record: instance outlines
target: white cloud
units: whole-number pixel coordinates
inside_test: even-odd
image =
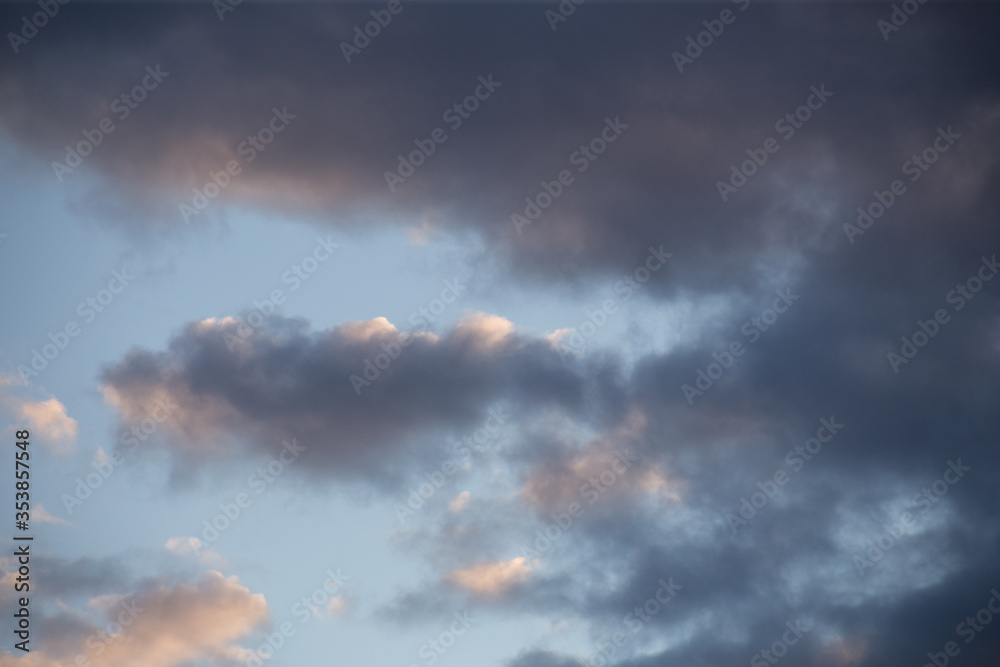
[[[349,598],[342,596],[332,597],[326,607],[326,612],[332,617],[337,617],[345,615],[349,610],[351,606],[351,602]]]
[[[490,562],[477,564],[467,568],[452,571],[445,576],[445,580],[454,585],[474,594],[489,597],[501,595],[525,580],[529,574],[531,567],[524,557],[517,557],[508,561]]]
[[[9,419],[26,425],[30,431],[32,439],[53,455],[61,456],[73,453],[78,430],[77,421],[68,416],[66,408],[58,399],[42,392],[34,391],[13,376],[0,376],[0,388],[9,387],[17,387],[21,389],[0,391],[0,413],[6,413]],[[18,394],[36,394],[41,393],[48,397],[43,400],[36,400],[31,397],[14,395],[15,390]]]
[[[224,567],[228,566],[228,562],[219,554],[214,550],[204,547],[200,539],[192,536],[185,536],[183,537],[172,537],[167,540],[164,546],[169,551],[179,556],[186,557],[192,556],[197,558],[198,562],[209,567]]]
[[[44,508],[43,504],[39,503],[32,508],[30,512],[30,517],[32,521],[43,523],[69,525],[69,522],[63,519],[53,516]]]
[[[55,398],[35,403],[22,403],[21,408],[21,416],[28,421],[32,431],[44,438],[43,443],[55,454],[67,454],[71,452],[77,435],[77,422],[68,416],[65,406]]]
[[[38,649],[18,658],[0,654],[0,667],[56,667],[74,662],[81,653],[102,667],[177,667],[202,662],[221,664],[246,661],[253,652],[235,643],[265,623],[268,617],[268,607],[263,595],[252,593],[233,576],[226,578],[220,572],[209,571],[195,584],[180,584],[173,587],[164,586],[139,596],[100,596],[92,600],[91,607],[107,614],[108,620],[123,618],[129,620],[120,634],[112,638],[96,626],[89,637],[53,653]]]
[[[471,497],[470,491],[463,491],[450,501],[449,506],[450,511],[454,513],[459,513],[469,504]]]

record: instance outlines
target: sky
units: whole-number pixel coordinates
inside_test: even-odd
[[[44,0],[0,3],[0,438],[4,453],[0,667],[363,667],[737,667],[987,667],[1000,655],[1000,411],[1000,195],[1000,7],[984,2],[629,2],[582,0],[503,2],[110,2]],[[29,451],[29,490],[14,487],[19,451]],[[29,494],[27,528],[13,503]],[[27,565],[14,554],[31,536]]]

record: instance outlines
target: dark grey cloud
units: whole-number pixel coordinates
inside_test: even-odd
[[[518,334],[504,318],[472,313],[440,337],[429,333],[404,334],[382,317],[314,333],[301,321],[273,317],[244,340],[240,324],[233,318],[192,324],[171,341],[168,352],[134,351],[106,370],[101,378],[109,401],[116,405],[127,422],[138,424],[151,414],[158,398],[175,403],[161,430],[175,452],[195,462],[229,455],[246,447],[258,453],[277,453],[285,441],[297,440],[303,451],[303,471],[345,479],[359,476],[371,480],[395,480],[425,468],[429,462],[451,454],[451,442],[483,425],[493,407],[504,405],[519,413],[558,408],[596,423],[612,417],[620,390],[613,382],[615,366],[602,360],[567,364],[551,342]]]
[[[595,4],[582,7],[553,33],[540,5],[409,5],[348,65],[338,45],[369,17],[368,6],[244,5],[220,23],[208,5],[78,6],[67,8],[3,72],[4,126],[11,137],[46,165],[112,111],[108,105],[158,63],[170,74],[65,181],[79,192],[81,207],[104,206],[99,216],[117,218],[131,228],[184,226],[177,207],[231,159],[245,160],[237,146],[268,123],[276,106],[297,117],[219,196],[224,202],[266,208],[354,229],[431,219],[443,232],[481,235],[496,251],[501,267],[516,266],[515,276],[571,280],[592,272],[615,273],[641,262],[649,244],[666,243],[678,253],[659,290],[750,289],[787,263],[844,243],[839,227],[875,188],[886,188],[904,160],[932,140],[938,126],[955,126],[965,140],[891,212],[893,218],[917,216],[905,226],[921,238],[941,234],[940,214],[963,212],[947,233],[976,227],[996,185],[996,46],[988,29],[996,10],[991,4],[929,5],[886,43],[875,26],[891,8],[874,2],[851,5],[755,3],[743,13],[734,5]],[[681,75],[671,55],[726,6],[735,8],[737,20]],[[726,203],[720,199],[715,184],[770,136],[781,140],[781,149]],[[571,169],[576,180],[534,224],[517,233],[509,218],[563,169]],[[392,194],[382,174],[438,126],[450,137]],[[599,134],[608,118],[619,118],[630,127],[582,174],[569,161],[573,152]],[[490,74],[503,84],[455,131],[447,127],[441,112],[467,96]],[[834,96],[786,141],[774,122],[806,102],[811,88],[824,84]],[[215,202],[193,222],[200,224],[221,207]],[[961,242],[961,234],[948,237],[949,249]]]
[[[681,482],[679,503],[642,489],[641,477],[624,477],[629,494],[624,498],[609,492],[587,510],[541,557],[527,584],[498,599],[473,600],[487,610],[587,619],[595,653],[623,624],[624,615],[651,595],[658,577],[673,575],[685,588],[670,611],[658,615],[614,653],[622,665],[743,664],[782,637],[787,622],[806,617],[816,625],[786,660],[799,665],[914,665],[952,640],[960,643],[971,664],[985,664],[997,641],[989,627],[966,646],[956,627],[987,604],[996,580],[997,529],[990,508],[997,506],[997,462],[991,434],[995,432],[997,299],[991,286],[970,302],[896,375],[884,353],[916,328],[916,320],[947,304],[945,293],[977,271],[982,255],[971,254],[957,275],[930,263],[925,268],[938,276],[928,293],[911,284],[869,289],[861,278],[824,281],[828,266],[817,260],[794,289],[802,298],[752,345],[739,324],[771,303],[725,313],[702,341],[638,361],[626,382],[629,407],[646,418],[625,440],[609,424],[601,436],[640,453],[640,470],[660,469]],[[534,432],[505,454],[523,488],[542,478],[549,494],[538,504],[525,497],[484,499],[461,517],[432,518],[403,543],[446,570],[478,562],[513,558],[553,521],[549,512],[565,510],[567,499],[557,489],[585,484],[589,474],[577,466],[588,447],[556,428]],[[748,351],[691,407],[679,389],[733,339],[742,341]],[[461,604],[462,597],[431,584],[390,604],[386,612],[399,620]],[[791,480],[734,535],[726,520],[780,470]],[[821,418],[846,426],[798,471],[785,458],[817,433]],[[897,525],[906,511],[916,515],[919,527],[891,540],[884,524]],[[940,485],[952,462],[971,468],[956,485]],[[526,664],[574,657],[540,653],[518,657]],[[881,558],[868,553],[880,539],[889,545]],[[877,560],[859,572],[855,557]],[[935,481],[948,492],[939,498]]]

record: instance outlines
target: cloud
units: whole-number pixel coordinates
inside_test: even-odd
[[[12,420],[25,425],[45,450],[56,456],[64,456],[74,452],[78,426],[77,421],[68,416],[66,407],[57,399],[48,394],[46,399],[37,400],[37,395],[46,393],[42,390],[21,382],[14,376],[0,376],[0,411],[6,412]]]
[[[308,445],[299,473],[326,487],[331,480],[395,490],[442,460],[443,442],[474,429],[494,403],[516,403],[490,482],[474,487],[476,502],[428,505],[399,540],[439,568],[433,582],[388,604],[401,618],[452,613],[455,598],[502,612],[579,619],[597,651],[673,575],[684,593],[643,624],[613,658],[620,665],[743,665],[801,615],[816,619],[818,628],[789,655],[789,664],[917,665],[988,594],[1000,549],[997,433],[1000,429],[997,281],[955,311],[945,296],[999,250],[1000,81],[986,64],[998,61],[996,5],[929,5],[888,43],[875,25],[890,9],[881,3],[756,3],[682,76],[671,56],[710,14],[694,3],[594,5],[553,34],[538,6],[415,7],[397,20],[409,25],[347,67],[337,50],[365,9],[316,6],[291,14],[269,6],[242,6],[242,31],[210,30],[200,9],[179,4],[150,15],[125,7],[116,22],[86,4],[46,29],[50,48],[26,50],[1,76],[4,128],[35,170],[48,170],[57,149],[108,114],[107,101],[132,86],[138,63],[163,61],[172,78],[87,161],[96,186],[70,183],[77,208],[141,234],[178,223],[177,205],[232,157],[239,142],[284,103],[299,117],[196,223],[237,205],[354,230],[396,225],[417,243],[471,239],[468,261],[513,295],[593,297],[622,296],[626,334],[606,348],[588,340],[586,355],[563,360],[557,350],[574,321],[546,336],[528,335],[500,314],[473,314],[445,332],[419,334],[383,369],[371,361],[399,342],[399,329],[383,317],[315,331],[305,322],[276,317],[232,350],[225,344],[237,321],[223,316],[188,325],[162,350],[136,350],[106,367],[104,396],[126,422],[138,422],[165,398],[180,406],[159,434],[181,470],[273,453],[289,437]],[[441,110],[466,94],[478,75],[492,72],[504,84],[396,193],[387,192],[383,172],[441,122]],[[860,577],[851,560],[905,512],[948,462],[961,456],[975,469],[887,550],[877,567]],[[923,151],[941,126],[954,127],[963,137],[860,237],[848,239],[842,227],[900,177],[903,162]],[[509,220],[570,164],[570,156],[617,116],[630,127],[520,234]],[[835,95],[725,202],[716,185],[778,133],[774,122],[801,104],[813,85],[825,85]],[[885,356],[942,306],[954,317],[897,375]],[[798,471],[788,461],[831,415],[848,427]],[[670,262],[637,292],[627,287],[631,274],[661,242],[674,252]],[[513,665],[582,665],[576,654],[539,646],[514,660]],[[1000,645],[987,633],[962,653],[969,665],[990,664]],[[725,519],[758,493],[769,498],[745,526],[734,532]],[[623,446],[639,458],[609,486],[600,479]],[[773,323],[765,315],[780,288],[801,298]],[[586,508],[566,529],[552,517],[572,501]],[[716,375],[691,406],[680,388],[701,378]],[[74,590],[92,590],[109,572],[92,565]],[[542,550],[539,562],[511,556],[511,544]],[[311,59],[276,48],[291,37]],[[70,583],[53,567],[39,581]],[[746,350],[727,360],[733,341]]]
[[[161,397],[178,405],[162,429],[173,452],[193,466],[248,448],[259,453],[272,452],[283,440],[293,438],[306,445],[302,474],[367,480],[380,484],[397,481],[442,455],[441,435],[460,436],[482,422],[491,406],[498,403],[523,405],[525,413],[559,409],[582,415],[588,403],[605,391],[617,391],[602,378],[614,369],[596,372],[597,386],[583,373],[584,364],[565,364],[549,342],[516,333],[509,321],[493,316],[473,313],[440,336],[414,335],[387,367],[372,376],[365,368],[389,346],[398,345],[401,333],[384,318],[346,324],[324,331],[310,332],[303,322],[271,317],[263,329],[231,353],[225,338],[236,333],[236,325],[223,320],[191,324],[160,353],[135,350],[103,372],[104,395],[127,422],[147,415],[148,407]],[[357,393],[352,377],[369,376],[370,384]],[[596,408],[587,419],[599,419],[604,412]],[[597,360],[585,362],[595,369],[604,362]]]
[[[55,517],[48,512],[40,502],[31,509],[30,515],[32,520],[37,522],[61,525],[69,525],[69,522],[61,518]]]
[[[344,596],[332,596],[326,607],[326,613],[332,617],[340,617],[346,615],[350,610],[352,605],[351,598]]]
[[[549,511],[565,512],[571,504],[584,506],[603,496],[635,500],[644,496],[657,495],[679,502],[683,481],[675,478],[658,463],[641,462],[636,449],[647,428],[647,419],[641,410],[634,409],[625,415],[617,427],[581,445],[567,438],[552,445],[543,457],[539,457],[526,474],[520,493],[521,498],[529,505],[545,513]]]
[[[199,538],[190,536],[186,537],[170,537],[164,545],[167,551],[182,557],[195,557],[199,563],[206,567],[217,568],[223,568],[228,566],[227,561],[213,549],[205,547]]]
[[[51,177],[51,161],[65,158],[63,147],[109,116],[114,98],[133,87],[147,64],[160,64],[171,74],[85,163],[97,185],[85,185],[78,171],[66,177],[82,209],[121,225],[175,228],[181,220],[177,208],[231,159],[244,160],[238,146],[267,122],[276,106],[298,116],[194,221],[200,225],[228,206],[249,206],[352,229],[396,224],[420,242],[432,232],[479,238],[490,251],[478,259],[521,284],[569,283],[615,276],[641,263],[650,245],[668,242],[679,250],[646,291],[671,296],[713,292],[725,285],[744,294],[801,265],[818,250],[847,245],[839,225],[948,122],[977,137],[950,155],[939,185],[911,189],[903,206],[915,216],[907,231],[930,236],[942,230],[936,214],[961,210],[960,230],[975,224],[967,203],[995,197],[998,91],[994,78],[979,65],[996,51],[988,27],[997,9],[980,3],[967,13],[931,7],[936,28],[922,33],[926,41],[868,39],[884,12],[876,2],[841,8],[831,21],[823,7],[762,3],[743,15],[699,62],[680,75],[671,54],[684,43],[684,26],[701,27],[705,12],[685,3],[601,6],[573,17],[574,40],[552,32],[535,4],[499,7],[475,2],[445,13],[435,6],[407,11],[394,35],[349,65],[338,48],[363,16],[352,6],[321,4],[291,15],[269,4],[240,8],[241,31],[216,31],[196,8],[179,2],[152,14],[135,7],[123,14],[127,35],[92,6],[62,17],[47,50],[27,49],[3,76],[6,133]],[[384,176],[398,167],[399,157],[440,126],[449,138],[393,193]],[[725,202],[716,185],[770,137],[780,139],[780,150]],[[451,129],[441,115],[489,74],[502,84],[461,127]],[[786,138],[774,125],[822,84],[834,94],[810,121]],[[521,234],[511,222],[563,169],[575,179]],[[580,152],[603,131],[610,117],[629,127],[592,162]],[[289,35],[315,58],[306,63],[288,51],[265,63],[246,55],[276,47]],[[926,90],[948,90],[928,101],[921,88],[895,74],[902,67],[932,63],[924,72]],[[809,47],[816,45],[846,56],[836,69]],[[174,34],[184,34],[189,48],[177,48]],[[664,49],[663,25],[674,27]],[[964,49],[949,48],[960,34]]]
[[[447,582],[473,594],[488,597],[493,597],[503,595],[526,580],[531,570],[531,566],[524,557],[516,557],[510,560],[488,563],[482,563],[449,572],[444,578]]]
[[[195,537],[173,537],[168,539],[164,546],[167,550],[180,555],[189,555],[195,553],[201,548],[201,544],[199,538]]]
[[[471,495],[469,491],[463,491],[450,501],[448,506],[450,511],[454,513],[459,513],[466,508],[470,501]]]
[[[852,638],[839,636],[828,642],[826,648],[829,658],[834,665],[851,666],[861,664],[866,656],[867,650],[867,644],[865,641]]]
[[[24,403],[21,407],[22,417],[27,420],[32,430],[37,432],[50,443],[50,448],[59,453],[64,454],[72,450],[72,443],[75,439],[77,434],[77,422],[73,419],[68,417],[65,406],[54,397],[45,401],[34,403]],[[68,447],[60,443],[66,442],[70,443]]]
[[[407,347],[361,396],[354,394],[346,377],[398,335],[391,323],[377,320],[313,333],[304,323],[279,320],[232,355],[223,343],[224,324],[186,329],[161,352],[134,352],[107,370],[104,377],[125,415],[148,394],[168,393],[178,404],[195,406],[194,420],[178,419],[247,441],[237,446],[258,452],[272,423],[317,422],[329,433],[358,433],[355,441],[318,440],[332,460],[355,463],[351,473],[378,471],[368,481],[386,485],[387,452],[416,456],[403,442],[425,444],[418,434],[480,422],[485,407],[498,400],[519,402],[495,462],[510,485],[475,487],[477,500],[459,512],[424,510],[400,541],[408,554],[420,554],[442,569],[432,584],[402,594],[385,607],[394,619],[451,613],[458,598],[514,615],[532,613],[581,619],[599,645],[605,631],[624,626],[624,616],[655,594],[658,579],[674,576],[685,591],[630,640],[635,652],[663,661],[739,664],[772,643],[787,621],[807,614],[828,631],[802,641],[802,660],[857,660],[859,665],[905,665],[930,627],[952,627],[990,586],[988,565],[1000,552],[1000,531],[987,509],[997,502],[997,453],[988,445],[999,420],[992,408],[998,390],[982,370],[996,365],[994,300],[980,300],[960,311],[962,331],[951,338],[940,335],[921,351],[915,373],[897,377],[883,362],[894,331],[905,332],[910,313],[931,312],[945,295],[910,284],[888,284],[868,303],[866,280],[831,262],[817,262],[794,288],[803,300],[751,344],[740,325],[773,302],[773,294],[745,308],[739,303],[717,314],[722,343],[741,339],[748,349],[697,403],[689,406],[680,390],[725,347],[714,338],[646,355],[627,366],[613,351],[591,350],[582,358],[560,359],[551,342],[500,326],[460,325]],[[976,469],[925,515],[918,532],[898,541],[875,570],[860,577],[851,559],[904,511],[917,511],[914,496],[938,477],[949,459],[974,456]],[[725,516],[740,511],[741,501],[768,488],[778,470],[790,477],[745,527],[733,532]],[[787,459],[816,434],[822,418],[847,425],[798,471]],[[638,459],[610,485],[599,479],[622,447]],[[565,529],[551,516],[573,500],[586,509]],[[433,469],[432,445],[409,463],[417,471]],[[231,420],[196,412],[213,403],[241,416]],[[538,563],[524,555],[511,558],[511,545],[541,550]],[[340,480],[337,471],[315,464],[308,474]],[[606,492],[584,495],[580,488],[594,476]],[[723,645],[714,640],[720,627],[730,628],[734,641]],[[949,277],[949,264],[934,267],[940,281]],[[169,444],[179,456],[190,456],[182,442]],[[962,410],[960,422],[948,417],[943,408]],[[409,413],[414,395],[421,401],[419,416]],[[333,413],[340,422],[338,430],[323,420]],[[936,610],[911,618],[907,609]]]
[[[133,572],[131,564],[118,558],[81,558],[71,559],[51,556],[43,554],[34,554],[31,561],[31,572],[37,575],[36,586],[31,587],[51,600],[98,596],[127,585],[132,581]],[[16,558],[12,556],[0,560],[0,571],[10,574],[17,572],[19,565]],[[10,596],[14,595],[13,587],[10,587]]]
[[[106,618],[87,628],[89,643],[82,636],[84,631],[76,630],[81,640],[74,646],[64,646],[56,653],[44,647],[17,659],[4,655],[0,657],[0,666],[56,667],[82,654],[106,667],[130,667],[139,663],[150,667],[176,667],[202,661],[212,664],[223,665],[246,661],[253,653],[236,642],[267,622],[268,608],[263,596],[252,593],[235,578],[210,571],[194,584],[163,585],[136,595],[102,597],[93,600],[93,608]],[[119,623],[125,627],[113,635],[108,633],[106,623]]]

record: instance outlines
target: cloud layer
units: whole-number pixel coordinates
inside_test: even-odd
[[[102,370],[104,396],[126,425],[139,425],[163,405],[173,406],[154,436],[179,469],[217,472],[235,460],[273,458],[292,439],[306,448],[293,472],[317,486],[358,483],[396,499],[432,478],[454,441],[478,428],[499,405],[512,415],[483,463],[460,461],[472,492],[451,488],[393,535],[399,549],[426,560],[427,576],[385,603],[378,619],[445,618],[462,605],[502,617],[543,618],[552,627],[508,666],[758,664],[783,641],[787,665],[916,666],[950,641],[962,641],[962,664],[986,666],[1000,651],[994,625],[961,637],[964,620],[986,605],[997,583],[1000,531],[997,521],[1000,340],[1000,225],[1000,99],[995,4],[927,4],[887,41],[877,26],[893,9],[881,3],[728,5],[737,19],[679,73],[674,56],[724,5],[587,4],[552,32],[541,5],[507,5],[413,5],[348,64],[339,46],[368,15],[367,6],[243,6],[220,24],[207,7],[184,4],[122,8],[112,16],[97,4],[66,13],[1,76],[4,132],[42,170],[113,111],[112,101],[158,64],[170,74],[64,182],[85,211],[140,236],[185,225],[177,209],[232,159],[241,169],[193,225],[212,224],[221,212],[243,206],[361,233],[372,228],[404,227],[426,242],[445,235],[491,251],[465,258],[516,294],[604,301],[604,291],[630,295],[617,316],[629,319],[623,345],[567,350],[573,330],[532,336],[499,313],[470,313],[447,331],[421,332],[378,318],[318,330],[305,321],[273,316],[247,337],[232,316],[186,323],[163,350],[135,349]],[[238,641],[263,619],[265,603],[233,579],[208,574],[205,580],[136,594],[153,612],[122,638],[150,666],[242,659]],[[403,183],[388,188],[385,174],[445,125],[448,136]],[[455,128],[442,115],[491,77],[500,84]],[[290,121],[252,160],[239,147],[278,113]],[[25,416],[65,436],[72,422],[53,398]],[[654,247],[673,253],[636,297],[629,289]],[[30,658],[45,667],[76,649],[70,641]],[[178,600],[202,610],[197,628],[172,612]],[[563,631],[585,637],[592,650],[567,650]],[[93,624],[64,618],[73,638],[87,635]],[[173,643],[180,631],[194,631],[195,642]],[[682,587],[664,603],[665,580]],[[127,664],[112,646],[108,665]]]

